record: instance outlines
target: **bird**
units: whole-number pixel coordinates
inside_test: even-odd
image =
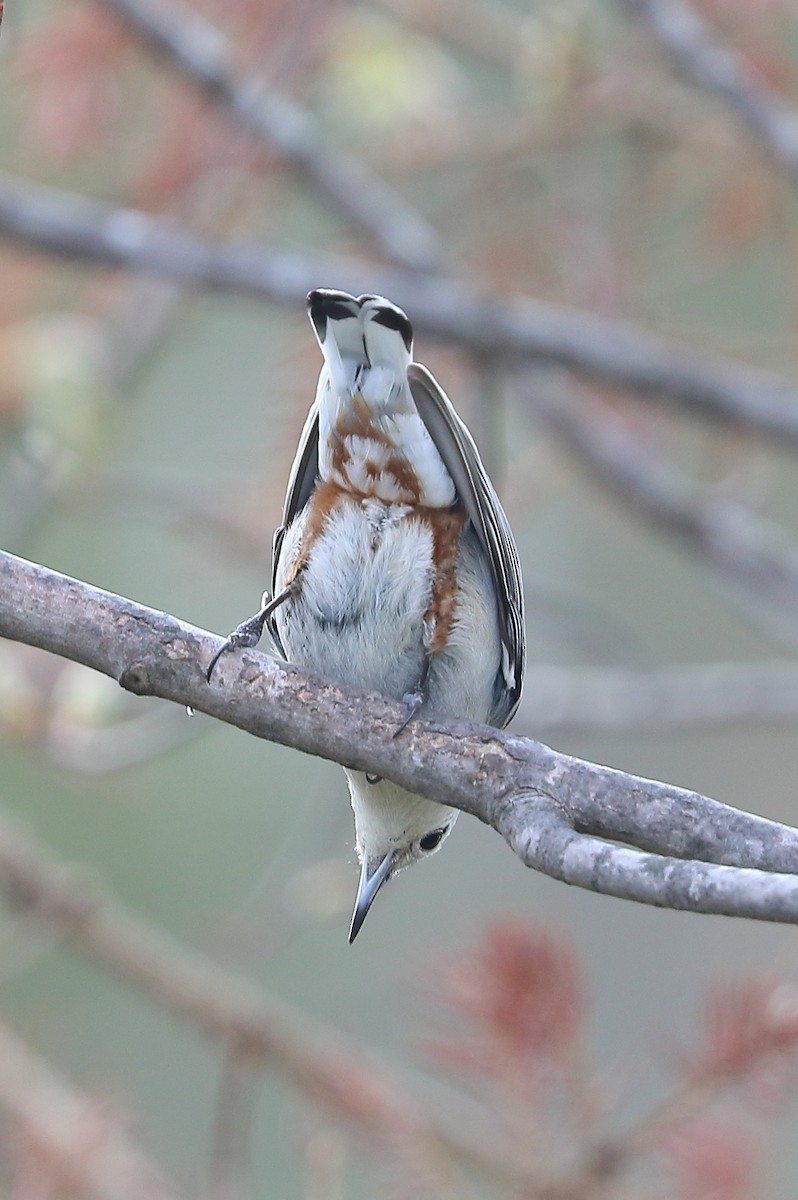
[[[271,592],[264,595],[260,612],[236,628],[213,657],[206,673],[209,682],[219,657],[232,648],[256,645],[266,625],[280,656],[350,686],[379,692],[408,706],[399,733],[423,706],[446,715],[504,728],[519,706],[525,663],[524,603],[519,556],[511,528],[470,433],[430,371],[413,360],[413,329],[405,312],[383,296],[317,288],[307,295],[308,312],[323,358],[315,399],[304,426],[290,473],[280,526],[273,537]],[[353,943],[379,890],[406,867],[436,852],[452,830],[459,810],[414,794],[377,775],[346,769],[361,873],[348,938]]]

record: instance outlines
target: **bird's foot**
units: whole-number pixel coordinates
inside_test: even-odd
[[[404,694],[401,701],[408,707],[407,714],[393,735],[394,739],[398,738],[424,706],[426,703],[426,696],[422,687],[420,686],[412,692]]]
[[[246,649],[255,647],[262,637],[264,626],[270,615],[293,594],[294,586],[290,585],[274,598],[265,593],[262,599],[262,606],[259,612],[240,624],[236,628],[224,641],[213,656],[206,671],[206,681],[210,683],[213,672],[222,655],[233,649]]]

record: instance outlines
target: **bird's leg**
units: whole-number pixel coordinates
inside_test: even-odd
[[[431,663],[431,654],[427,651],[425,653],[420,677],[414,689],[410,692],[404,694],[402,700],[408,707],[408,712],[393,736],[395,740],[407,727],[412,720],[424,706],[427,700],[426,691]]]
[[[261,609],[251,617],[237,626],[235,630],[228,636],[213,656],[206,671],[206,679],[209,683],[217,662],[224,653],[237,648],[253,648],[261,639],[265,622],[276,609],[293,596],[296,590],[295,580],[276,596],[272,598],[268,593],[264,593]]]

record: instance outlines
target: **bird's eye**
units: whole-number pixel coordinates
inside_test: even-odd
[[[433,830],[421,838],[419,842],[419,848],[425,852],[431,852],[437,848],[447,832],[447,828],[444,827]]]

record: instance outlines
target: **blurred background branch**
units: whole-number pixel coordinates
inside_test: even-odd
[[[250,1099],[231,1101],[233,1089],[248,1094],[253,1070],[269,1068],[281,1073],[333,1118],[351,1128],[376,1151],[407,1158],[408,1164],[426,1163],[433,1174],[444,1178],[459,1160],[502,1180],[535,1183],[528,1164],[508,1147],[483,1135],[492,1125],[489,1113],[482,1112],[476,1125],[455,1102],[450,1111],[439,1099],[434,1111],[410,1091],[391,1068],[350,1039],[299,1016],[240,977],[220,971],[218,964],[176,941],[127,910],[74,869],[55,863],[30,836],[5,824],[0,841],[0,886],[13,910],[33,912],[39,921],[51,925],[82,953],[126,980],[154,1001],[190,1024],[199,1033],[221,1041],[227,1048],[226,1079],[220,1096],[216,1138],[217,1161],[211,1165],[218,1185],[230,1186],[230,1136],[240,1137]],[[80,1117],[65,1113],[71,1101],[33,1064],[26,1066],[23,1049],[10,1034],[1,1041],[2,1058],[13,1064],[9,1073],[32,1089],[50,1087],[56,1104],[76,1129]],[[139,1193],[145,1197],[170,1194],[154,1181]],[[134,1193],[103,1189],[100,1195],[127,1196]],[[237,1173],[234,1186],[249,1190]],[[235,1133],[218,1125],[229,1121]],[[22,1110],[26,1101],[13,1101]],[[58,1131],[59,1145],[67,1141]]]
[[[591,379],[632,389],[643,398],[651,397],[696,414],[736,424],[786,445],[798,445],[798,386],[787,379],[669,343],[630,323],[564,309],[537,299],[491,297],[461,281],[433,274],[421,280],[347,259],[305,255],[259,244],[223,245],[194,237],[185,230],[132,209],[114,210],[82,197],[32,186],[21,180],[0,176],[0,233],[46,252],[70,259],[151,272],[190,287],[202,287],[301,306],[315,279],[335,277],[343,289],[359,295],[369,282],[413,312],[415,328],[474,353],[561,364]]]
[[[443,249],[436,233],[406,202],[357,159],[339,148],[333,151],[312,116],[289,97],[267,90],[261,77],[236,75],[230,64],[231,52],[222,35],[203,17],[185,5],[137,0],[100,0],[112,11],[123,18],[140,37],[206,93],[210,100],[307,176],[308,182],[336,204],[363,229],[368,231],[386,254],[404,266],[419,269],[437,266]]]
[[[645,671],[606,667],[531,666],[517,721],[520,728],[541,735],[545,732],[641,730],[660,733],[681,729],[698,731],[714,725],[791,722],[798,718],[798,668],[792,662],[777,660],[770,662],[720,662],[676,665]]]
[[[0,1107],[16,1121],[16,1150],[20,1164],[19,1182],[22,1188],[31,1192],[37,1186],[54,1194],[77,1194],[95,1196],[108,1200],[177,1200],[181,1193],[129,1138],[122,1111],[116,1111],[112,1100],[84,1096],[28,1049],[9,1027],[0,1030]]]
[[[619,875],[656,894],[662,864],[611,843],[647,828],[662,853],[732,860],[762,834],[760,857],[791,873],[794,820],[796,445],[796,11],[786,0],[642,0],[609,7],[594,0],[357,0],[233,0],[220,6],[141,0],[48,1],[7,10],[0,40],[0,545],[209,628],[228,629],[258,602],[287,473],[320,365],[302,309],[312,286],[384,293],[409,310],[419,359],[432,368],[477,436],[519,537],[527,587],[531,671],[517,732],[558,737],[557,784],[581,833],[541,810],[552,842],[523,850],[565,878]],[[266,1192],[318,1200],[499,1194],[553,1197],[792,1198],[798,1158],[778,1119],[789,1113],[796,1029],[792,931],[624,905],[514,869],[503,844],[470,821],[418,879],[399,881],[353,955],[339,937],[352,896],[352,848],[344,791],[333,769],[153,699],[137,698],[82,665],[6,641],[0,647],[0,801],[41,835],[42,880],[64,878],[58,859],[82,861],[109,880],[108,903],[184,965],[183,950],[207,975],[183,977],[185,1008],[167,1015],[146,972],[98,976],[81,959],[70,894],[41,907],[18,894],[0,918],[0,983],[9,1054],[0,1056],[0,1188],[21,1200],[142,1192],[148,1170],[170,1191],[239,1200]],[[208,975],[237,1003],[274,995],[333,1072],[322,1081],[253,1056],[229,1027],[202,1044],[190,1036]],[[732,963],[752,981],[704,986]],[[0,858],[20,845],[3,819]],[[622,778],[630,810],[606,802]],[[326,1050],[344,1044],[360,1076]],[[380,1138],[392,1122],[408,1134],[399,1145]],[[652,793],[639,775],[683,785]],[[108,932],[107,966],[122,944]]]
[[[695,8],[682,0],[626,0],[627,7],[645,17],[654,33],[678,67],[698,86],[719,97],[749,125],[759,144],[772,154],[778,164],[793,176],[798,178],[798,109],[777,95],[744,57],[720,42]]]

